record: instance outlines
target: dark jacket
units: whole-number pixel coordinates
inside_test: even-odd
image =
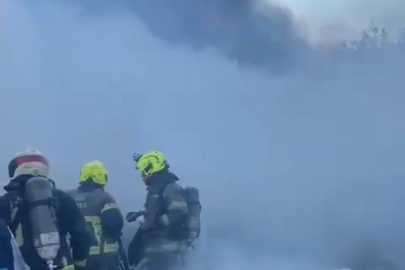
[[[85,182],[79,186],[76,190],[68,192],[69,196],[73,193],[85,194],[89,194],[95,192],[100,191],[100,196],[97,196],[98,201],[97,202],[98,210],[101,221],[102,230],[105,235],[111,238],[119,239],[121,236],[121,232],[124,225],[124,220],[121,212],[117,206],[114,199],[109,193],[105,191],[103,186],[90,182]]]
[[[4,220],[0,220],[0,269],[6,268],[6,269],[10,270],[14,270],[14,259],[13,250],[11,242],[11,236],[8,229],[5,221]]]
[[[187,203],[184,197],[182,187],[176,183],[179,179],[176,175],[166,170],[152,176],[152,178],[147,181],[147,198],[144,205],[145,209],[145,221],[144,228],[145,232],[151,236],[160,236],[177,239],[181,238],[184,233],[184,225],[188,211]]]
[[[53,191],[53,196],[56,200],[56,212],[57,226],[59,230],[61,246],[54,264],[62,266],[67,262],[68,265],[73,263],[83,263],[86,259],[88,255],[90,246],[90,236],[87,230],[85,219],[76,205],[75,201],[68,195],[64,192],[55,188]],[[21,177],[13,180],[4,188],[8,193],[1,197],[2,204],[0,215],[6,218],[11,231],[15,236],[23,257],[28,266],[32,269],[44,269],[44,262],[38,255],[33,246],[30,225],[31,227],[27,205],[22,198],[24,198],[24,184],[30,177]],[[67,240],[68,236],[70,241],[70,246]],[[7,209],[7,204],[12,206]],[[64,259],[67,261],[63,264]]]

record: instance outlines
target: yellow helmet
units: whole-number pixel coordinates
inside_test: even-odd
[[[82,183],[87,181],[91,181],[97,184],[102,185],[106,185],[108,179],[107,175],[107,171],[104,165],[99,161],[95,160],[88,163],[84,165],[81,171],[80,176],[80,183]]]
[[[145,176],[150,176],[155,173],[159,172],[167,168],[168,166],[166,160],[162,152],[156,151],[149,151],[145,153],[140,155],[134,154],[134,160],[136,163],[136,169],[140,171],[141,171],[142,175]]]

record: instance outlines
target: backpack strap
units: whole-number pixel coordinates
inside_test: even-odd
[[[45,205],[50,206],[55,208],[55,210],[56,210],[59,204],[57,198],[53,197],[50,198],[41,200],[38,200],[34,202],[26,203],[26,207],[29,209],[35,207]]]
[[[166,188],[169,184],[174,183],[174,181],[169,181],[165,182],[160,188],[159,193],[160,198],[164,197],[163,196],[163,194]]]
[[[16,214],[15,214],[13,219],[11,219],[9,228],[12,233],[15,234],[19,224],[21,223],[23,218],[24,210],[22,205],[19,205],[17,210]]]
[[[163,198],[163,194],[166,188],[169,184],[174,183],[174,181],[167,181],[160,187],[159,194],[160,207],[160,211],[159,215],[164,214],[167,212]]]

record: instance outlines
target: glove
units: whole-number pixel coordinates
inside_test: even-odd
[[[138,218],[139,217],[144,215],[144,211],[139,211],[137,212],[129,212],[126,216],[126,221],[129,222],[133,222],[137,220]]]
[[[145,221],[144,216],[139,216],[136,221],[139,223],[139,227],[140,225],[142,228],[145,223]]]

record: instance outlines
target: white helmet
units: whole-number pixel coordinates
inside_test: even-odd
[[[8,166],[9,179],[13,179],[21,175],[30,175],[48,177],[49,173],[49,163],[47,159],[40,151],[36,149],[31,147],[27,147],[26,151],[17,152],[15,158],[12,159]]]

